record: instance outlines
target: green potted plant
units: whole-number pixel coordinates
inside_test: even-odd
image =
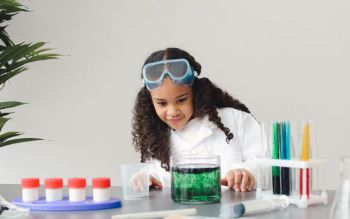
[[[26,71],[27,69],[26,64],[37,61],[58,58],[59,54],[49,53],[53,49],[48,48],[44,48],[45,42],[29,43],[22,42],[17,44],[12,41],[5,29],[7,27],[7,23],[11,20],[13,16],[21,12],[28,12],[25,6],[19,3],[15,0],[0,0],[0,93],[7,81],[13,77]],[[17,101],[7,101],[5,102],[0,102],[0,147],[2,147],[18,143],[39,140],[43,140],[39,138],[27,138],[17,137],[23,134],[17,131],[12,131],[4,132],[2,131],[5,124],[9,119],[8,115],[12,113],[7,111],[9,108],[13,108],[25,104]]]

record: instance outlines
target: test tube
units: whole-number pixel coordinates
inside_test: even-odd
[[[236,218],[249,215],[255,214],[272,211],[275,210],[288,207],[289,205],[289,200],[287,196],[283,195],[279,196],[281,197],[275,198],[266,198],[253,200],[242,202],[225,205],[221,207],[220,213],[220,217],[229,218]]]

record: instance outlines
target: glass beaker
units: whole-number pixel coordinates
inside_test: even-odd
[[[127,164],[123,164],[120,166],[121,168],[122,183],[123,197],[126,200],[132,200],[145,199],[149,197],[149,165],[144,163],[131,163]]]
[[[220,169],[220,157],[215,155],[178,155],[171,158],[171,194],[172,198],[175,202],[197,204],[219,202],[221,198]]]
[[[341,180],[340,185],[337,191],[336,192],[335,198],[332,205],[330,213],[330,219],[349,219],[350,217],[350,156],[343,156],[345,157],[341,157],[340,164],[340,170]]]

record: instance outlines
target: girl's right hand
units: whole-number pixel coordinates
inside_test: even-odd
[[[154,177],[155,176],[150,175],[150,184],[149,182],[150,187],[155,188],[162,189],[163,187],[162,183],[161,182],[161,181]]]
[[[221,185],[228,186],[229,191],[230,190],[235,190],[236,192],[240,192],[252,191],[255,183],[255,179],[253,175],[253,174],[246,170],[242,169],[233,169],[229,171],[223,179],[221,179]]]
[[[148,185],[149,187],[161,189],[163,188],[161,181],[151,175],[149,177],[149,182],[147,182],[147,174],[143,172],[140,172],[135,174],[130,178],[129,183],[129,187],[130,187],[136,192],[138,192],[143,191],[143,190],[148,183]]]

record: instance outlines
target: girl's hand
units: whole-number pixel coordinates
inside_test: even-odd
[[[248,191],[252,191],[255,183],[255,181],[254,177],[249,171],[242,169],[229,170],[225,177],[221,179],[221,185],[228,186],[228,189],[231,190],[236,189],[234,190],[238,192],[240,191],[244,192]]]
[[[129,187],[130,187],[134,190],[132,191],[138,192],[143,191],[143,190],[147,185],[147,183],[149,187],[161,189],[163,188],[161,181],[160,181],[153,176],[151,174],[149,177],[149,181],[147,182],[148,175],[146,173],[142,172],[138,173],[137,173],[132,176],[129,182]]]
[[[163,187],[161,181],[154,177],[155,176],[150,175],[150,179],[149,186],[153,188],[155,188],[162,189]]]
[[[141,172],[134,173],[131,177],[129,181],[128,186],[135,192],[141,192],[148,187],[149,182],[148,181],[148,174],[144,172],[140,171]]]

